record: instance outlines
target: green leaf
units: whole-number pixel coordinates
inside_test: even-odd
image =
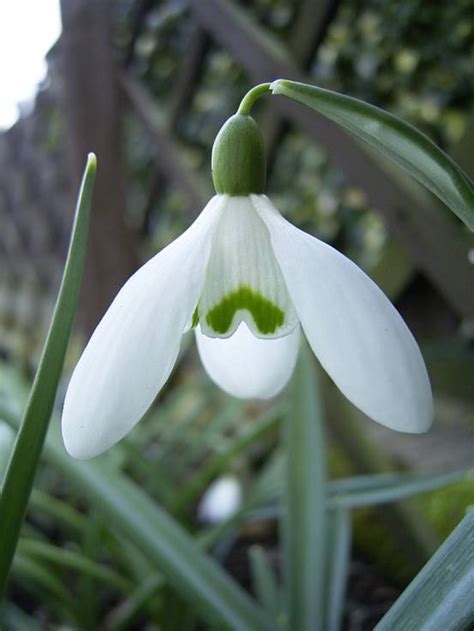
[[[52,424],[45,446],[44,457],[60,471],[85,497],[110,526],[117,535],[136,545],[159,572],[163,574],[181,596],[200,612],[203,618],[214,624],[218,623],[227,625],[232,629],[251,629],[256,631],[272,629],[271,621],[258,606],[226,573],[212,558],[202,553],[198,546],[176,521],[150,499],[140,488],[114,467],[110,466],[108,455],[85,462],[72,459],[65,451],[59,431],[59,422]],[[17,420],[7,406],[0,406],[0,413],[11,426],[17,426]]]
[[[108,623],[110,629],[118,630],[131,629],[131,623],[135,617],[146,604],[149,599],[153,598],[157,591],[164,583],[163,578],[157,574],[153,574],[140,581],[136,588],[127,599],[119,604],[116,609],[111,612],[108,616]]]
[[[42,564],[37,562],[18,553],[15,557],[12,568],[13,574],[26,582],[30,583],[35,591],[41,593],[41,601],[46,601],[56,609],[58,609],[66,619],[71,619],[77,626],[78,622],[77,608],[69,590],[58,577]]]
[[[0,499],[0,601],[4,592],[7,579],[33,483],[54,403],[72,325],[77,306],[85,258],[91,202],[96,171],[96,158],[94,154],[89,154],[79,194],[70,244],[60,289],[50,327],[21,425],[15,443],[10,461],[5,474]]]
[[[448,472],[432,474],[384,474],[369,476],[362,476],[340,481],[336,480],[331,483],[328,507],[339,507],[354,508],[396,501],[424,492],[432,491],[465,478],[471,472],[464,470],[457,470]]]
[[[76,534],[84,529],[86,520],[84,515],[64,501],[37,489],[33,489],[30,499],[30,505],[32,509],[39,512],[54,521],[56,526],[61,526],[70,532]]]
[[[42,541],[30,538],[23,538],[19,540],[18,549],[18,553],[25,558],[47,562],[68,568],[90,576],[96,579],[104,582],[108,585],[115,588],[120,591],[126,593],[130,592],[132,588],[130,582],[123,578],[115,572],[101,565],[82,555],[70,550],[66,550]]]
[[[323,431],[323,422],[317,378],[312,358],[307,349],[301,354],[294,376],[290,410],[285,418],[283,443],[286,448],[286,486],[284,491],[282,523],[286,596],[288,603],[289,628],[293,631],[311,631],[321,626],[323,615],[324,561],[325,539],[325,462],[326,458]]]
[[[252,545],[249,550],[249,557],[252,579],[253,589],[259,601],[267,612],[271,615],[273,619],[277,622],[282,615],[282,603],[276,578],[269,564],[264,548],[258,545]]]
[[[474,185],[458,165],[425,135],[412,126],[392,115],[374,106],[354,98],[313,86],[281,79],[270,84],[273,94],[286,96],[315,110],[346,129],[354,135],[396,162],[440,199],[472,230],[474,230]]]
[[[417,631],[421,629],[443,629],[443,631],[452,631],[471,628],[474,616],[474,510],[471,510],[406,589],[376,627],[376,631],[390,631],[401,628],[405,631]]]
[[[343,508],[339,508],[327,512],[328,552],[326,562],[326,590],[325,627],[326,631],[338,631],[342,626],[342,620],[344,608],[346,586],[351,555],[351,516],[349,510]]]

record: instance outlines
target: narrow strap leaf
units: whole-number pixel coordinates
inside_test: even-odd
[[[324,630],[329,631],[337,631],[341,628],[344,609],[345,595],[351,557],[352,528],[350,511],[344,508],[338,508],[334,510],[329,510],[327,514],[327,544],[326,575],[325,621]]]
[[[451,631],[471,628],[474,616],[474,510],[471,510],[423,568],[402,594],[376,627],[376,631],[390,631],[396,629],[407,631],[417,631],[421,629],[440,629]]]
[[[288,626],[292,631],[310,631],[320,627],[323,616],[323,583],[325,539],[325,453],[323,438],[323,421],[315,370],[309,351],[301,354],[294,376],[291,407],[285,421],[284,443],[286,450],[286,486],[283,499],[282,530],[284,538],[285,585],[289,619]]]
[[[277,623],[283,619],[282,602],[279,587],[263,547],[258,545],[253,545],[249,550],[249,555],[250,567],[252,578],[253,589],[260,603],[269,614]]]
[[[457,164],[425,135],[412,126],[383,110],[354,98],[321,88],[287,80],[280,79],[270,85],[273,94],[286,96],[315,110],[344,128],[402,166],[405,170],[444,202],[470,229],[474,231],[474,185],[468,177]]]
[[[431,474],[384,474],[369,476],[354,477],[348,480],[335,480],[329,487],[328,506],[332,508],[336,507],[355,508],[397,501],[420,493],[432,491],[463,479],[472,474],[469,470],[457,470],[447,472]]]
[[[79,553],[56,546],[49,543],[31,538],[20,538],[18,545],[18,553],[29,559],[36,560],[41,560],[80,572],[84,575],[90,576],[111,586],[126,594],[131,590],[132,584],[127,580],[114,571],[94,561]]]
[[[4,592],[7,579],[33,483],[54,403],[72,325],[77,306],[85,258],[91,202],[96,171],[96,157],[91,153],[88,158],[79,194],[70,244],[62,280],[51,324],[23,418],[6,472],[0,497],[0,600]]]

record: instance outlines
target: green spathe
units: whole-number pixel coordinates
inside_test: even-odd
[[[272,334],[280,327],[284,324],[285,314],[279,307],[256,291],[249,287],[245,286],[240,286],[239,288],[223,297],[221,301],[209,311],[206,316],[206,322],[216,333],[225,334],[230,330],[235,313],[240,310],[247,310],[252,316],[256,326],[259,332],[265,335]]]
[[[216,193],[234,196],[245,196],[253,193],[260,194],[264,192],[266,176],[266,162],[263,141],[260,130],[252,117],[244,114],[235,114],[227,120],[219,132],[214,143],[212,153],[212,174]]]

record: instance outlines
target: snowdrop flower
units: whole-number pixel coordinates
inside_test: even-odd
[[[228,475],[216,479],[207,489],[204,494],[198,507],[198,518],[203,522],[211,524],[218,524],[230,518],[237,512],[240,507],[242,498],[241,485],[236,477]]]
[[[427,431],[432,419],[432,397],[427,373],[419,348],[401,317],[377,286],[358,267],[338,251],[286,221],[264,193],[266,166],[262,139],[256,123],[242,108],[224,124],[216,139],[211,160],[216,194],[188,230],[149,261],[127,281],[95,330],[74,371],[66,395],[61,427],[67,452],[78,458],[92,457],[111,447],[131,430],[144,415],[168,379],[178,357],[182,335],[194,327],[199,354],[209,377],[221,388],[235,397],[267,399],[276,395],[285,387],[294,369],[302,332],[322,365],[342,393],[365,414],[388,427],[405,432]]]

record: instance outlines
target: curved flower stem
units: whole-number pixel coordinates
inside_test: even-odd
[[[237,114],[244,115],[249,115],[252,107],[254,103],[259,97],[268,92],[270,92],[270,83],[263,83],[258,85],[253,88],[246,94],[242,100],[238,109]]]

